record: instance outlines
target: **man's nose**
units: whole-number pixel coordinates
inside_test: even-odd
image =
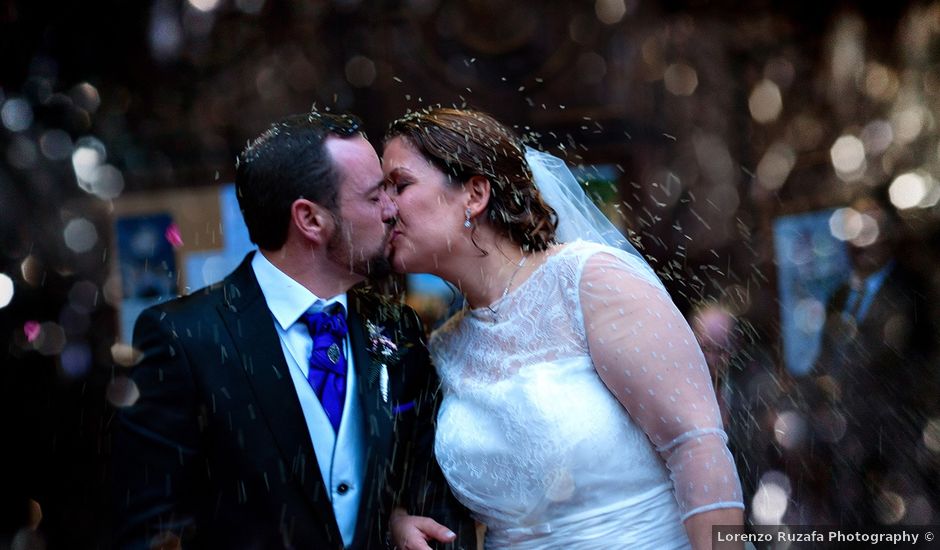
[[[394,201],[384,189],[380,193],[381,200],[382,216],[383,221],[387,224],[393,224],[397,221],[398,209],[397,205]]]

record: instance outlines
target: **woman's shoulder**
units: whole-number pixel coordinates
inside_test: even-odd
[[[578,240],[565,245],[560,254],[566,254],[574,264],[578,280],[584,279],[585,274],[602,275],[612,272],[619,274],[619,277],[631,276],[657,286],[661,286],[660,280],[648,262],[635,251],[631,252],[608,245],[588,241]]]
[[[622,261],[632,254],[608,245],[579,239],[559,246],[558,252],[553,255],[560,259],[564,259],[567,263],[576,265],[579,271],[585,268],[586,264],[593,258],[602,259],[609,262],[614,261]]]

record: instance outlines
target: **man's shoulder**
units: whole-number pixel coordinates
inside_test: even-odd
[[[224,302],[224,281],[221,281],[197,290],[189,294],[180,296],[152,306],[148,310],[158,312],[162,315],[179,316],[186,316],[187,314],[200,312],[214,308],[219,304]]]
[[[157,315],[160,319],[169,318],[176,321],[203,316],[220,306],[237,302],[247,297],[246,293],[250,293],[252,289],[247,279],[250,267],[244,262],[237,269],[221,280],[182,296],[152,306],[144,312],[149,315]]]

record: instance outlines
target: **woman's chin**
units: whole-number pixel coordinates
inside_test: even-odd
[[[394,272],[400,274],[404,274],[409,273],[408,267],[408,263],[404,257],[404,255],[393,249],[390,259],[392,268]]]

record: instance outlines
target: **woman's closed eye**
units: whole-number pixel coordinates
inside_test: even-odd
[[[403,182],[396,180],[391,179],[393,178],[387,178],[384,182],[384,189],[387,194],[392,198],[396,197],[404,188],[407,184]]]
[[[412,183],[404,180],[395,182],[393,187],[393,191],[395,195],[401,195],[405,188],[409,187]]]

